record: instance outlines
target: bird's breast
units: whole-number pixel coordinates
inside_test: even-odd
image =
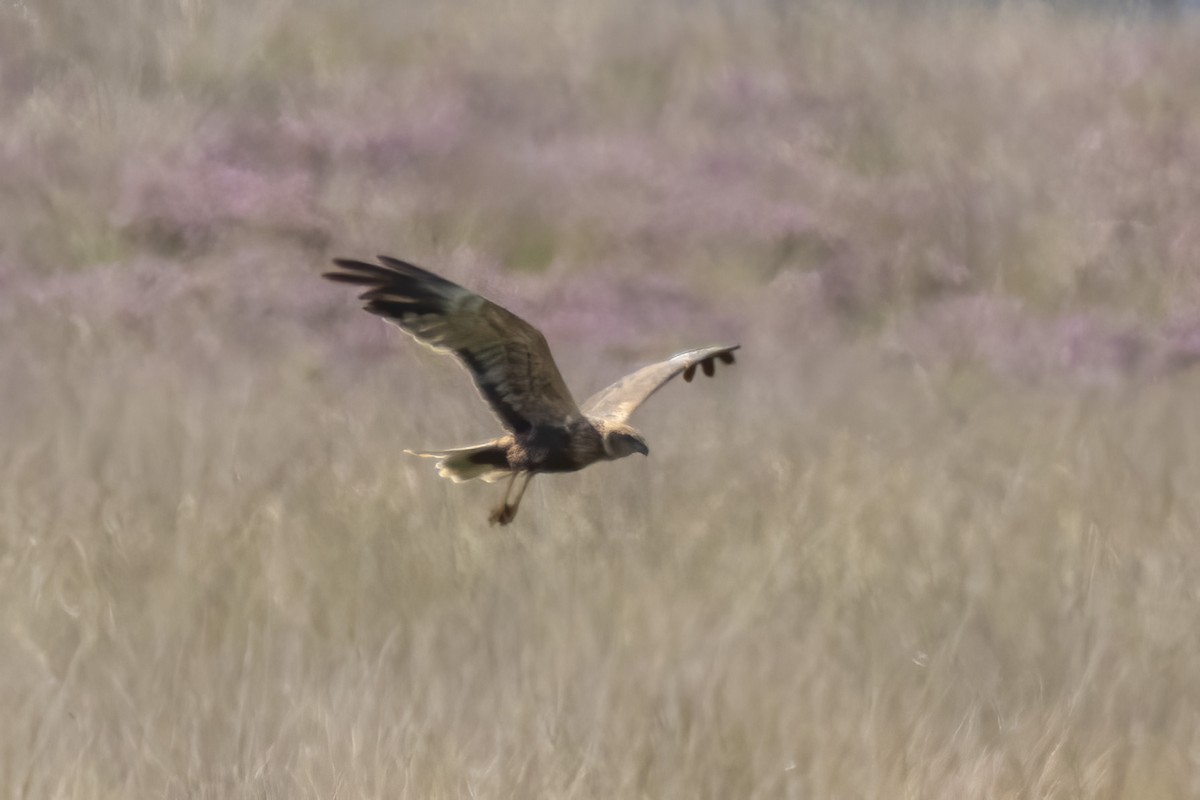
[[[536,426],[520,437],[510,452],[510,461],[516,468],[542,472],[566,472],[578,470],[603,457],[603,442],[592,425],[585,423],[567,426]]]

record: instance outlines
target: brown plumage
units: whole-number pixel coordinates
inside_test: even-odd
[[[591,396],[580,408],[573,399],[557,367],[543,334],[513,313],[460,286],[410,263],[379,255],[380,265],[340,258],[333,261],[339,270],[323,274],[330,280],[368,287],[361,296],[366,310],[385,318],[433,349],[454,354],[464,366],[508,433],[500,438],[479,445],[443,451],[419,452],[413,455],[436,458],[439,474],[457,482],[477,478],[490,482],[509,477],[504,500],[491,514],[491,523],[508,524],[514,517],[529,479],[539,472],[572,472],[600,460],[613,460],[637,452],[649,454],[643,437],[626,422],[636,408],[670,379],[681,373],[690,382],[697,368],[712,377],[717,360],[732,365],[738,345],[702,348],[681,353],[665,361],[644,367]]]

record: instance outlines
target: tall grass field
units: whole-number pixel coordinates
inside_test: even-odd
[[[1200,797],[1200,17],[1048,4],[582,0],[513,2],[10,0],[0,5],[0,798],[40,799],[437,798],[1091,798],[1135,800]],[[332,257],[404,257],[484,294],[543,329],[578,400],[641,365],[693,346],[741,342],[737,365],[660,391],[634,417],[652,455],[535,479],[512,526],[487,526],[503,485],[452,484],[403,451],[470,445],[500,432],[463,370],[364,312],[348,289],[319,279]]]

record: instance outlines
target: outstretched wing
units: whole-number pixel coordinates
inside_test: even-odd
[[[434,350],[453,353],[470,372],[477,387],[506,428],[514,433],[523,433],[535,426],[560,426],[580,412],[556,366],[546,340],[538,330],[511,312],[460,286],[410,263],[379,255],[380,266],[343,258],[333,260],[339,270],[323,274],[329,280],[369,287],[359,298],[366,301],[364,309],[385,318]]]
[[[691,381],[698,366],[708,377],[714,374],[716,360],[729,365],[735,362],[733,353],[741,345],[732,345],[697,349],[680,353],[665,361],[649,365],[634,372],[595,394],[583,404],[583,412],[589,416],[623,422],[650,396],[674,377],[682,373],[685,381]]]

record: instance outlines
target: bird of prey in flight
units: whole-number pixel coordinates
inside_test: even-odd
[[[502,503],[492,511],[489,522],[505,525],[513,520],[528,482],[536,473],[573,472],[600,460],[613,460],[636,453],[649,454],[644,438],[627,421],[633,410],[677,374],[690,382],[699,367],[708,377],[714,374],[716,360],[732,365],[738,345],[708,347],[687,351],[635,371],[578,405],[566,386],[542,333],[515,314],[460,286],[412,264],[381,255],[377,265],[348,259],[334,259],[337,270],[323,274],[329,280],[366,287],[359,299],[366,301],[364,309],[394,324],[425,345],[455,355],[471,375],[479,391],[508,433],[494,440],[469,447],[411,454],[437,459],[439,474],[456,482],[479,478],[489,482],[509,478]]]

